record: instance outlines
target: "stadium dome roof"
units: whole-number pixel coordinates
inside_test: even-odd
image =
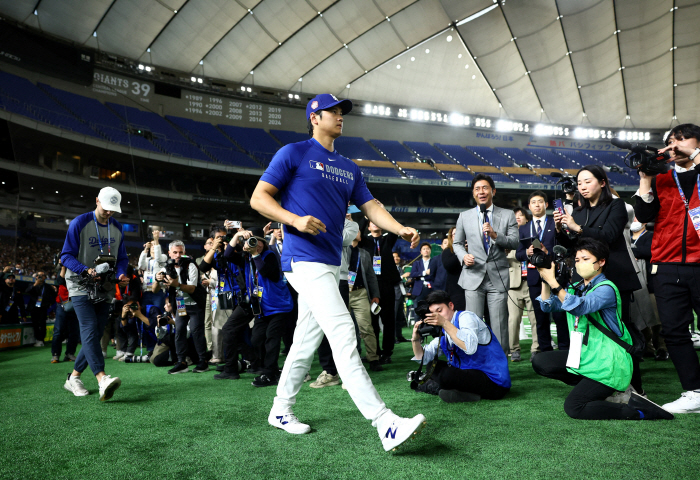
[[[696,37],[700,3],[683,0],[501,0],[301,0],[38,0],[0,0],[0,15],[78,44],[150,64],[199,75],[303,93],[328,92],[354,99],[522,120],[574,125],[634,128],[664,128],[679,122],[700,123],[696,106],[700,82],[700,44]]]

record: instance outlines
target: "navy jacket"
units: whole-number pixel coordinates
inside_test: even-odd
[[[412,269],[410,275],[410,277],[415,279],[412,294],[414,298],[419,296],[423,292],[424,282],[421,278],[423,275],[423,261],[421,257],[412,264]],[[435,278],[435,273],[437,270],[439,257],[437,256],[430,259],[428,268],[431,274],[425,275],[424,280],[430,283],[433,283]]]
[[[516,259],[521,262],[528,261],[526,251],[532,244],[531,240],[522,240],[536,236],[536,227],[534,219],[518,229],[520,240],[516,254]],[[544,231],[541,242],[550,254],[553,255],[553,248],[555,244],[556,236],[556,230],[553,217],[546,216],[546,223],[543,227]],[[528,268],[527,273],[527,282],[528,286],[536,286],[542,281],[536,268]]]

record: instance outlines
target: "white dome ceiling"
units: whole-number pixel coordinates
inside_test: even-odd
[[[696,38],[700,4],[686,0],[513,0],[351,0],[39,0],[4,0],[0,0],[0,15],[83,46],[157,66],[231,81],[307,93],[329,92],[354,99],[536,122],[623,128],[665,128],[674,123],[700,123],[700,115],[694,106],[700,92],[700,43]],[[460,25],[467,18],[491,7],[489,11]]]

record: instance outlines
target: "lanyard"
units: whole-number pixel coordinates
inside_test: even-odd
[[[633,240],[633,244],[636,245],[637,241],[646,233],[648,232],[645,229],[637,238]]]
[[[685,205],[687,211],[689,208],[689,201],[685,196],[678,179],[677,172],[673,169],[672,173],[678,189],[679,191],[680,196]],[[700,175],[697,179],[697,182],[698,194],[700,198]]]
[[[42,288],[41,296],[39,298],[43,300],[43,298],[45,290],[45,284]]]
[[[214,255],[216,262],[223,271],[224,279],[224,283],[228,284],[229,290],[234,292],[233,281],[230,275],[231,274],[229,262],[228,262],[222,258],[219,258],[219,252],[217,251]]]
[[[381,256],[381,252],[380,248],[379,241],[378,239],[375,239],[376,250],[377,252],[377,256]]]
[[[359,248],[357,248],[357,258],[358,256],[356,268],[355,270],[355,273],[359,273],[360,262],[361,258]]]
[[[102,242],[99,230],[98,224],[95,213],[93,211],[93,217],[96,229],[98,243],[99,245],[101,254],[103,254],[103,249]],[[110,234],[110,222],[108,218],[107,231],[107,237],[108,255],[111,255]]]
[[[254,267],[252,256],[249,261],[250,271],[250,281],[252,286],[253,284],[256,289],[258,286],[257,272],[254,273],[253,269]]]
[[[541,242],[546,228],[547,222],[547,218],[545,215],[544,220],[544,222],[541,228],[541,233],[540,231],[539,238],[540,242]],[[535,221],[533,218],[530,225],[530,229],[531,237],[535,237],[534,230],[534,225]]]

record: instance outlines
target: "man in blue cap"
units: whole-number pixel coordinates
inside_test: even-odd
[[[373,197],[368,190],[359,167],[334,149],[334,140],[342,134],[343,118],[352,108],[352,103],[329,94],[320,94],[307,103],[306,115],[311,139],[285,146],[277,152],[259,182],[251,198],[251,207],[264,216],[283,225],[286,242],[281,257],[282,268],[289,282],[298,292],[299,314],[293,342],[284,366],[268,421],[273,426],[295,434],[309,433],[310,427],[295,418],[292,408],[324,333],[328,339],[338,371],[353,400],[363,415],[376,427],[385,451],[392,450],[416,434],[425,422],[425,417],[401,418],[388,409],[379,396],[363,366],[357,351],[354,324],[340,294],[338,285],[342,248],[342,234],[348,201],[354,203],[368,218],[382,229],[392,232],[416,245],[421,240],[416,230],[399,224]],[[273,197],[281,192],[281,206]]]

